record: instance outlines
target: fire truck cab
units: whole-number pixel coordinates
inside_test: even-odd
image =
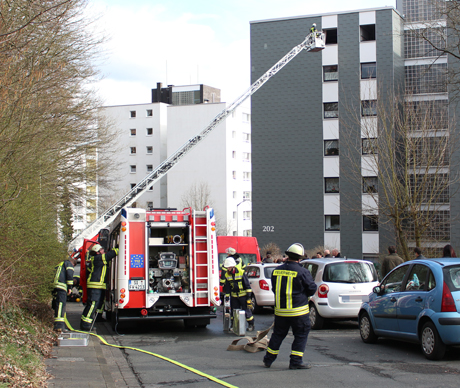
[[[175,209],[161,209],[147,210],[136,208],[123,208],[120,214],[108,229],[108,233],[99,233],[108,236],[106,249],[119,248],[118,256],[108,265],[108,286],[105,305],[106,317],[111,320],[113,329],[123,321],[147,320],[152,319],[160,320],[183,319],[186,327],[205,327],[210,323],[210,319],[216,317],[216,307],[220,305],[219,292],[219,273],[214,210],[210,208],[200,211],[195,211],[190,208],[179,211]],[[95,241],[85,240],[85,252]]]

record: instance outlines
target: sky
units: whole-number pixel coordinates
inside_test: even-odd
[[[250,21],[357,10],[388,6],[395,7],[395,0],[324,0],[320,1],[298,0],[223,0],[217,1],[198,0],[89,0],[88,13],[98,16],[97,29],[108,38],[101,48],[102,60],[97,64],[103,78],[95,86],[105,106],[151,103],[151,89],[156,87],[158,81],[164,85],[177,85],[203,84],[221,89],[221,100],[230,103],[243,94],[250,86]]]

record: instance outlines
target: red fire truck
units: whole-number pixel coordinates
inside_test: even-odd
[[[107,249],[119,247],[119,254],[109,265],[109,278],[105,305],[106,317],[111,320],[113,328],[124,321],[146,320],[153,319],[162,320],[183,319],[186,327],[206,327],[216,315],[216,307],[220,305],[219,290],[219,272],[214,209],[210,208],[198,212],[190,208],[179,211],[175,209],[161,209],[147,210],[136,208],[123,208],[117,218],[109,227],[99,233],[99,237],[104,236],[104,241],[84,240],[82,255],[87,258],[90,247],[97,242]],[[86,299],[86,262],[81,260],[81,274],[84,303]]]

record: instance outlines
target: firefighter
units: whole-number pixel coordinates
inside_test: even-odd
[[[227,257],[228,258],[230,257],[234,259],[236,263],[236,266],[240,266],[244,271],[245,267],[245,266],[242,262],[242,260],[234,248],[230,247],[226,249]],[[225,277],[226,269],[224,265],[222,265],[220,277],[220,283],[221,287],[223,287],[225,282]]]
[[[241,309],[245,311],[246,319],[248,323],[248,331],[254,331],[254,318],[252,314],[252,308],[253,308],[251,299],[252,291],[248,278],[243,268],[235,262],[234,257],[229,257],[224,261],[225,275],[224,292],[226,301],[230,300],[230,306],[232,311],[231,318],[233,323],[233,309]]]
[[[55,268],[56,269],[53,286],[53,301],[52,306],[54,310],[54,330],[59,330],[63,331],[66,329],[65,322],[65,312],[67,295],[70,294],[74,283],[73,277],[74,273],[74,267],[77,261],[70,257],[68,259],[58,264]]]
[[[88,267],[87,292],[87,302],[81,318],[80,329],[86,331],[90,330],[95,315],[103,312],[103,308],[106,288],[107,288],[107,266],[108,262],[115,258],[118,253],[118,247],[105,253],[105,252],[101,245],[95,243],[90,250],[90,263]]]
[[[294,336],[294,340],[291,347],[290,364],[288,369],[307,369],[311,368],[311,364],[303,363],[303,356],[310,328],[309,309],[309,297],[313,295],[317,288],[310,272],[305,268],[299,264],[299,260],[305,255],[304,247],[300,244],[296,243],[289,247],[286,253],[288,257],[287,261],[275,269],[272,274],[272,289],[275,294],[275,319],[273,332],[265,355],[263,361],[265,367],[269,368],[278,356],[281,344],[291,328]]]

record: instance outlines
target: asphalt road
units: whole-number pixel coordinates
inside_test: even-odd
[[[293,337],[289,334],[282,345],[278,358],[270,369],[264,368],[262,362],[264,352],[252,353],[244,351],[226,351],[227,347],[237,336],[222,332],[222,317],[220,312],[206,329],[185,329],[181,321],[148,322],[131,327],[120,328],[119,333],[113,333],[113,343],[138,348],[171,359],[217,378],[238,387],[381,387],[455,387],[459,385],[460,369],[460,348],[455,348],[448,351],[444,360],[436,362],[427,360],[421,353],[419,345],[384,339],[380,339],[377,344],[364,344],[360,339],[357,322],[350,321],[327,324],[324,330],[310,332],[307,348],[303,359],[312,363],[314,368],[307,370],[288,370],[290,349]],[[141,386],[148,388],[159,387],[216,387],[223,386],[160,358],[132,350],[124,350],[127,360],[137,377]],[[270,326],[273,321],[272,310],[268,309],[262,314],[256,315],[256,330],[262,330]],[[111,331],[108,323],[104,325]]]

